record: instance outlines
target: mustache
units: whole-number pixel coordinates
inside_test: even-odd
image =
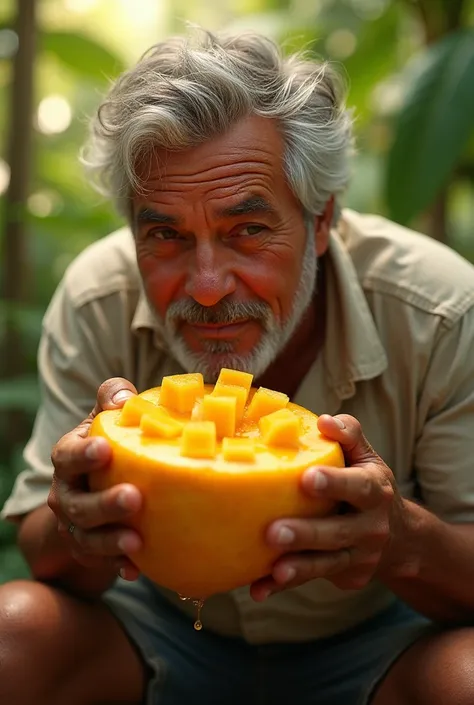
[[[268,329],[273,327],[274,321],[273,313],[269,305],[261,301],[237,302],[223,300],[214,305],[207,307],[202,305],[195,301],[189,301],[185,300],[173,302],[169,307],[166,314],[166,323],[173,325],[180,321],[192,324],[209,324],[220,325],[232,324],[244,320],[258,320]]]

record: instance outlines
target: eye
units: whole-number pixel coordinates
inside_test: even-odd
[[[248,224],[240,227],[234,232],[234,236],[250,237],[254,237],[262,233],[266,228],[265,226],[256,224]]]
[[[175,230],[171,228],[154,228],[148,232],[147,236],[159,241],[168,241],[173,240],[180,239],[179,233]]]

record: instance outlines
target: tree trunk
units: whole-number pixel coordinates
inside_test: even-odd
[[[32,157],[32,124],[34,89],[34,67],[36,48],[36,0],[17,0],[16,32],[19,40],[19,47],[13,61],[13,74],[9,104],[9,127],[6,153],[10,169],[10,182],[5,197],[5,202],[2,249],[3,254],[1,278],[2,286],[1,296],[6,310],[4,334],[2,344],[2,365],[1,376],[8,379],[16,377],[25,372],[25,358],[17,318],[18,308],[26,303],[28,281],[26,205],[28,197]],[[5,420],[6,437],[12,451],[15,444],[23,440],[26,431],[24,418],[10,412]]]

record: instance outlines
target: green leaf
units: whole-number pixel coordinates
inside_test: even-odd
[[[370,100],[373,90],[377,83],[389,76],[398,67],[398,44],[400,20],[400,8],[394,4],[377,20],[364,23],[358,36],[358,41],[355,53],[343,62],[349,82],[348,105],[356,107],[357,127],[372,116]]]
[[[14,409],[32,413],[36,412],[40,402],[40,395],[39,386],[36,374],[30,374],[12,379],[0,381],[0,411]]]
[[[96,82],[101,81],[105,82],[123,71],[125,67],[121,59],[96,41],[83,34],[67,32],[43,32],[40,36],[40,46],[43,50],[53,54],[56,58],[81,78]]]
[[[395,126],[394,140],[389,154],[386,178],[386,197],[391,217],[397,221],[406,224],[431,204],[440,190],[444,186],[468,141],[474,126],[474,30],[462,30],[448,36],[427,50],[415,63],[407,95]]]

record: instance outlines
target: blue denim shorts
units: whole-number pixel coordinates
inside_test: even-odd
[[[211,632],[204,627],[201,631],[194,630],[192,621],[164,598],[150,581],[142,577],[136,582],[119,581],[103,597],[148,666],[149,678],[144,705],[367,705],[377,685],[397,658],[418,639],[434,629],[431,622],[399,601],[369,621],[336,636],[299,644],[270,644],[262,646],[250,645],[242,639],[224,637]]]

